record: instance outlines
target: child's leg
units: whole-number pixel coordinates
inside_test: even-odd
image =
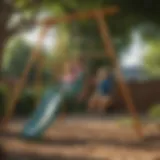
[[[109,96],[101,96],[100,98],[99,96],[98,107],[98,111],[100,112],[104,112],[106,108],[108,108],[110,106],[111,102],[111,97]]]
[[[94,110],[97,106],[98,99],[98,95],[95,93],[94,93],[89,100],[88,105],[88,109],[89,111]]]

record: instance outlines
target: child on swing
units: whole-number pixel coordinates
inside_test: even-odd
[[[88,107],[89,107],[89,111],[92,110],[96,110],[100,112],[103,112],[106,108],[108,104],[108,107],[111,101],[111,97],[110,93],[111,95],[112,82],[111,84],[112,80],[110,78],[109,70],[106,69],[108,68],[102,67],[98,69],[95,82],[96,88],[94,93],[89,100]]]
[[[64,70],[61,80],[62,78],[62,83],[68,85],[70,85],[74,83],[74,82],[83,71],[83,67],[81,59],[77,58],[78,59],[74,59],[65,63],[64,66]]]
[[[83,63],[82,59],[78,58],[74,58],[76,59],[73,59],[69,61],[68,61],[64,64],[63,73],[61,77],[61,82],[63,86],[62,88],[67,91],[67,90],[71,89],[72,85],[77,79],[84,70]],[[59,119],[62,120],[66,117],[66,114],[64,110]]]

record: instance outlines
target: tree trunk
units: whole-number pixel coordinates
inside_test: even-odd
[[[0,3],[0,18],[1,16],[0,21],[0,73],[2,70],[2,65],[3,61],[4,49],[6,43],[10,35],[9,34],[9,30],[7,24],[8,26],[8,22],[12,14],[12,8],[11,4],[10,4],[6,2],[4,1],[6,0],[1,0]],[[1,80],[1,76],[0,74],[0,78]]]

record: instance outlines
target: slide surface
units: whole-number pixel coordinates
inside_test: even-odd
[[[27,122],[22,133],[23,137],[34,138],[39,137],[43,134],[45,130],[49,128],[52,123],[56,120],[58,112],[62,104],[62,102],[65,98],[69,98],[74,96],[78,94],[81,90],[83,83],[83,75],[79,75],[79,77],[71,87],[68,87],[71,89],[66,90],[65,91],[61,85],[59,86],[49,88],[44,94],[40,103],[30,120]]]
[[[50,88],[52,89],[47,90],[44,95],[39,105],[31,118],[26,124],[23,131],[22,135],[25,137],[32,138],[41,136],[46,129],[51,125],[56,118],[57,116],[58,111],[60,108],[62,100],[63,102],[63,97],[64,97],[60,90],[61,89]]]

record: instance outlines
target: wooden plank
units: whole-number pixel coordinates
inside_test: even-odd
[[[106,54],[100,54],[96,53],[98,54],[87,54],[81,55],[85,58],[90,59],[99,59],[106,58]]]
[[[134,126],[137,133],[141,138],[143,136],[142,131],[141,124],[139,120],[137,110],[136,112],[136,107],[135,107],[129,91],[128,87],[125,82],[122,74],[121,73],[120,67],[118,62],[116,56],[113,44],[112,45],[111,39],[109,34],[109,30],[107,25],[105,21],[104,15],[98,12],[95,14],[97,18],[96,18],[99,29],[103,43],[104,43],[104,47],[107,58],[109,56],[113,63],[115,67],[116,74],[116,78],[122,94],[126,103],[126,105],[127,107],[134,119]]]
[[[39,22],[37,23],[40,25],[53,25],[58,23],[67,22],[71,22],[77,20],[87,19],[91,19],[95,18],[95,12],[97,12],[97,11],[101,13],[101,14],[108,15],[113,15],[119,11],[119,7],[115,6],[111,7],[110,7],[102,9],[94,10],[83,12],[75,13],[61,17],[51,18],[46,18],[46,19]]]

